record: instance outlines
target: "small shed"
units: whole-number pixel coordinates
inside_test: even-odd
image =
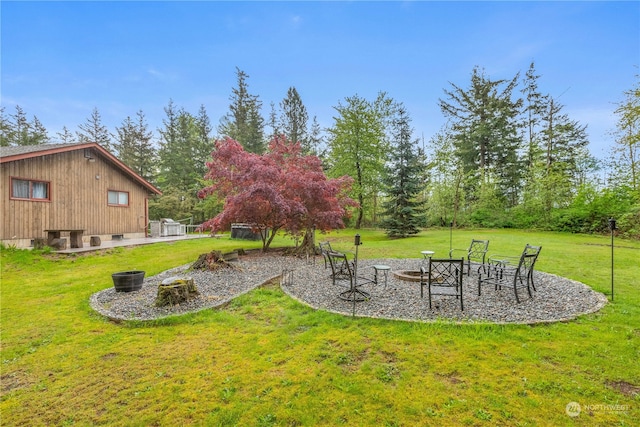
[[[115,238],[138,238],[147,236],[148,212],[148,198],[157,195],[162,192],[147,181],[105,149],[96,143],[78,143],[74,144],[47,144],[43,145],[0,147],[0,192],[3,219],[0,229],[0,241],[18,247],[28,247],[33,245],[36,238],[47,238],[47,230],[77,231],[69,238],[89,242],[91,236],[97,236],[104,240]]]

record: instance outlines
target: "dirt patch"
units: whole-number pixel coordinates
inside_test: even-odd
[[[110,360],[118,356],[118,353],[108,353],[101,356],[102,361],[103,360]]]
[[[628,397],[632,397],[640,395],[640,387],[625,381],[609,381],[605,383],[608,387],[612,388]]]
[[[0,376],[0,390],[3,395],[12,391],[18,389],[24,388],[31,385],[31,382],[28,377],[24,372],[20,371],[4,374]]]
[[[448,374],[440,373],[436,373],[435,376],[441,380],[445,381],[453,385],[464,383],[464,381],[459,378],[458,373],[454,371],[455,372],[447,373]]]

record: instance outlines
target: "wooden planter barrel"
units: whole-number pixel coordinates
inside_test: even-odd
[[[116,292],[126,292],[137,291],[141,289],[143,284],[144,279],[145,271],[133,270],[135,271],[125,271],[112,274],[112,278]]]

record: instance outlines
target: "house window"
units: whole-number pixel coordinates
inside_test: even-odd
[[[129,194],[128,192],[109,190],[108,193],[108,204],[115,206],[129,206]]]
[[[50,183],[45,181],[28,180],[12,178],[11,181],[11,199],[17,199],[39,201],[50,201]]]

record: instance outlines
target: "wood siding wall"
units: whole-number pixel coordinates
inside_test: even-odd
[[[45,229],[85,229],[84,235],[104,235],[134,233],[145,233],[147,222],[146,200],[148,196],[147,190],[94,152],[95,161],[90,161],[84,157],[83,149],[69,152],[43,156],[1,164],[1,184],[2,224],[0,240],[21,239],[31,239],[39,237],[46,237]],[[50,201],[11,200],[11,177],[20,179],[49,181],[50,185]],[[129,205],[125,207],[108,205],[108,190],[124,191],[129,193]]]

